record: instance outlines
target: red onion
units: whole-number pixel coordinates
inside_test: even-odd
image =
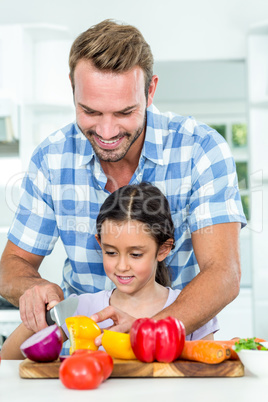
[[[21,351],[23,355],[31,360],[38,362],[50,362],[58,359],[62,346],[63,338],[60,330],[56,324],[55,324],[39,331],[26,340],[20,347]]]
[[[59,356],[60,362],[62,362],[69,357],[71,356],[69,355],[61,355],[63,356]]]

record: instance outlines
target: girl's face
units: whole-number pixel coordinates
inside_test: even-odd
[[[146,225],[138,221],[115,222],[110,220],[105,220],[102,226],[101,233],[101,242],[96,236],[96,238],[102,249],[103,255],[103,263],[106,274],[114,283],[118,289],[124,293],[132,294],[137,292],[145,287],[149,288],[155,284],[155,275],[158,261],[162,261],[170,251],[170,248],[160,246],[159,250],[155,240],[146,229]]]

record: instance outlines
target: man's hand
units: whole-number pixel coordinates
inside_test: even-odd
[[[62,290],[59,286],[42,278],[38,272],[39,267],[44,257],[30,253],[18,247],[9,240],[2,255],[0,266],[0,294],[13,304],[20,307],[21,318],[27,329],[36,332],[47,326],[45,318],[45,311],[64,299]]]
[[[26,327],[30,330],[36,332],[46,327],[47,325],[45,317],[46,316],[47,306],[48,304],[49,309],[64,299],[63,293],[61,288],[57,285],[53,283],[49,282],[45,280],[40,280],[38,284],[26,290],[24,294],[20,297],[19,301],[20,313],[21,319]]]
[[[96,322],[98,323],[108,319],[112,319],[114,323],[114,325],[106,329],[112,330],[113,331],[125,333],[129,332],[133,322],[137,319],[120,310],[112,306],[109,306],[95,314],[90,317],[92,319]],[[100,346],[101,342],[102,334],[95,339],[95,342],[96,346]]]

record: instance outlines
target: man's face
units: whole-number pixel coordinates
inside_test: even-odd
[[[79,127],[83,133],[90,142],[95,152],[102,161],[113,162],[119,161],[126,156],[130,147],[135,152],[140,152],[144,141],[146,117],[146,107],[148,106],[145,95],[145,89],[144,73],[140,67],[135,67],[130,71],[118,74],[111,72],[103,72],[97,69],[88,61],[84,60],[80,60],[75,68],[74,77],[74,86],[75,84],[74,96],[77,122]]]

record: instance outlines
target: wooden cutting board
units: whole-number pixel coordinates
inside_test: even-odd
[[[240,377],[244,375],[244,367],[239,360],[227,360],[219,364],[209,364],[182,360],[178,360],[171,363],[162,363],[156,362],[150,363],[146,363],[136,360],[126,360],[114,359],[114,368],[111,377],[115,378],[132,377]],[[21,378],[59,378],[59,373],[60,361],[57,361],[49,363],[36,363],[27,359],[20,363],[19,372]]]

